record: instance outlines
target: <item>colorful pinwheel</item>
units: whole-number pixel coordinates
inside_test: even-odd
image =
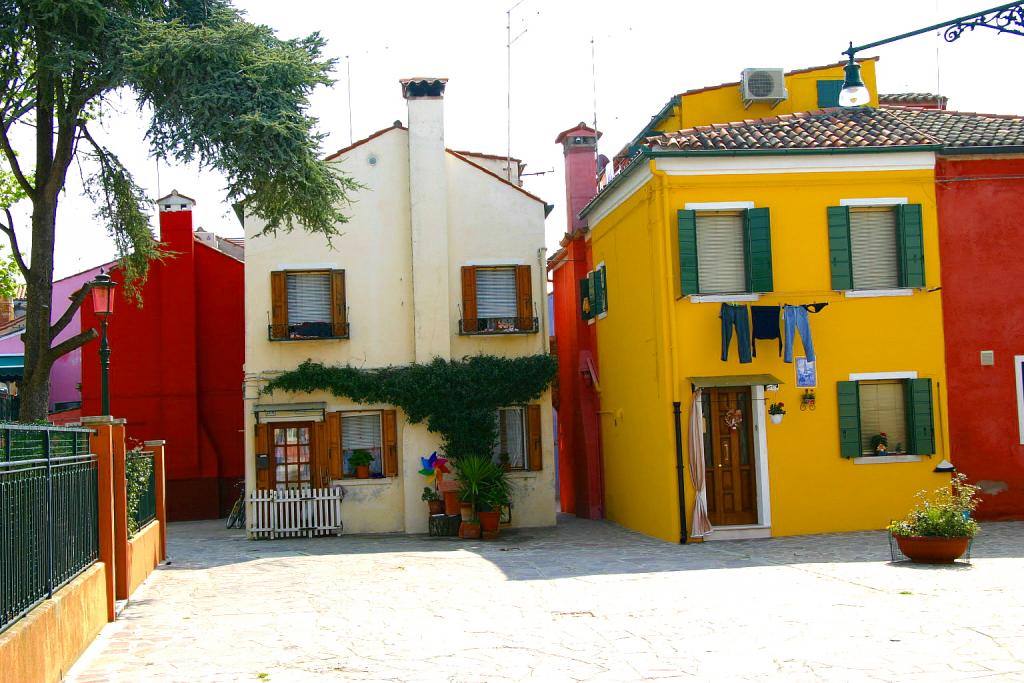
[[[441,474],[448,474],[450,471],[447,466],[447,459],[438,456],[435,450],[428,459],[421,457],[422,469],[418,472],[427,478],[428,484],[434,484],[442,478]]]

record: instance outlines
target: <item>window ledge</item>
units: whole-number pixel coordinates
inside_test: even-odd
[[[331,487],[364,486],[383,486],[392,484],[398,478],[394,477],[385,477],[381,478],[370,478],[366,479],[350,478],[345,478],[338,480],[330,480]]]
[[[743,293],[740,294],[689,295],[689,299],[691,303],[722,303],[737,302],[758,301],[761,297],[761,293]]]
[[[537,471],[520,470],[516,470],[505,473],[507,477],[513,479],[528,479],[537,478],[541,472]]]
[[[852,459],[854,464],[861,465],[872,464],[919,462],[921,459],[921,455],[901,454],[899,455],[875,456],[868,456],[856,457]]]
[[[865,298],[884,297],[911,296],[914,292],[914,288],[899,288],[895,289],[865,290],[845,290],[843,295],[847,298]]]

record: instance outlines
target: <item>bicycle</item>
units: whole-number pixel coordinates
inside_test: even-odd
[[[226,524],[226,528],[230,529],[233,528],[244,529],[246,525],[245,485],[244,479],[235,486],[240,489],[239,498],[235,502],[228,516]]]

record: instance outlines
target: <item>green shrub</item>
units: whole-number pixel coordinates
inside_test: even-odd
[[[981,527],[969,516],[977,506],[976,494],[979,488],[966,483],[966,475],[957,473],[953,478],[950,486],[942,486],[929,493],[922,491],[917,494],[918,504],[904,520],[896,521],[889,525],[888,530],[895,536],[966,537],[974,537]]]

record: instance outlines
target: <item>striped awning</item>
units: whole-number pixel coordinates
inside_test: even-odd
[[[20,354],[10,355],[0,356],[0,380],[4,381],[17,380],[22,378],[24,373],[24,356]]]

